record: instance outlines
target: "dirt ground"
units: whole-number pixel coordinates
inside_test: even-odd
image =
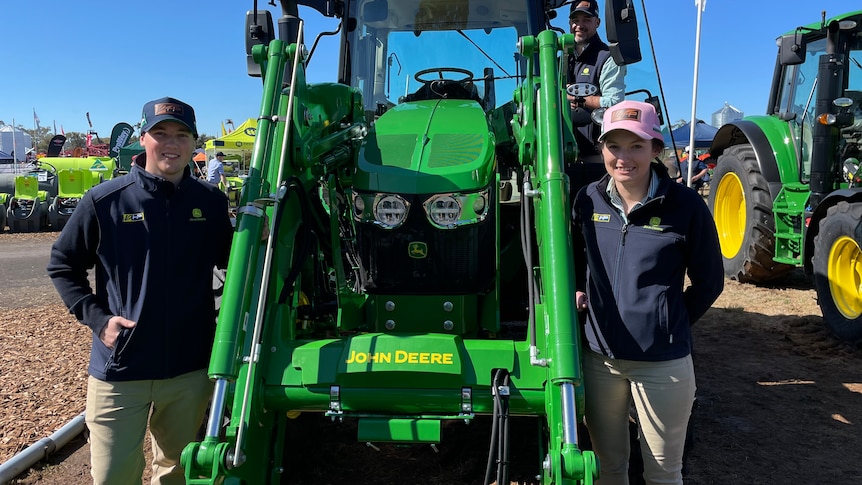
[[[812,287],[800,273],[770,288],[727,282],[723,296],[694,328],[698,399],[693,417],[694,445],[688,465],[687,484],[856,484],[862,480],[862,347],[834,339],[824,326]],[[90,334],[65,311],[43,271],[52,235],[0,234],[0,263],[3,267],[0,297],[0,463],[58,429],[83,411]],[[461,484],[482,482],[489,439],[476,427],[471,435],[459,435],[438,445],[436,451],[428,447],[399,449],[383,447],[378,451],[362,443],[351,442],[346,433],[342,442],[325,441],[333,437],[306,430],[295,444],[306,470],[291,483]],[[87,446],[83,435],[10,483],[48,485],[76,485],[89,483]],[[532,452],[513,447],[513,483],[531,483]],[[12,260],[20,261],[13,274],[8,270]]]

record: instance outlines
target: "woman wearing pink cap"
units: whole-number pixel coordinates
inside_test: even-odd
[[[706,312],[722,291],[724,278],[716,229],[706,204],[697,193],[671,180],[658,157],[664,146],[659,120],[652,104],[636,101],[624,101],[606,110],[599,140],[607,175],[578,192],[573,207],[576,267],[578,271],[576,306],[581,313],[587,345],[583,358],[586,402],[585,418],[600,466],[600,484],[628,484],[629,415],[632,402],[637,410],[645,483],[650,484],[682,484],[682,462],[686,432],[695,392],[690,326]],[[687,273],[691,285],[684,286]]]

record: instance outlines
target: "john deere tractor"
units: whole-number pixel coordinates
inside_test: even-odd
[[[710,152],[717,160],[708,201],[718,229],[727,276],[745,282],[762,282],[777,278],[801,266],[813,279],[825,323],[838,337],[854,341],[862,339],[862,191],[859,156],[862,145],[862,10],[827,19],[824,11],[821,22],[797,28],[778,38],[778,56],[766,115],[749,117],[723,126],[715,136]]]
[[[297,463],[284,459],[286,448],[307,438],[288,431],[290,421],[301,415],[319,417],[319,429],[348,421],[355,424],[357,442],[439,445],[445,428],[490,419],[487,482],[508,483],[509,442],[525,438],[509,432],[509,416],[536,418],[528,437],[540,437],[531,474],[546,484],[591,484],[599,469],[593,453],[582,448],[578,430],[583,410],[579,321],[573,303],[575,272],[571,246],[569,181],[563,167],[577,156],[565,88],[565,64],[575,38],[551,25],[557,9],[568,15],[562,0],[286,0],[275,27],[269,10],[250,10],[246,15],[248,74],[262,78],[263,93],[249,174],[242,185],[233,244],[225,279],[209,373],[215,386],[204,438],[186,447],[181,458],[188,484],[279,484]],[[650,52],[638,44],[640,7],[627,0],[608,0],[602,15],[617,63],[634,63]],[[299,5],[309,12],[338,19],[341,53],[337,61],[308,51]],[[338,63],[337,81],[309,84],[306,69],[316,63]],[[643,81],[629,80],[647,98],[658,99],[654,68]]]

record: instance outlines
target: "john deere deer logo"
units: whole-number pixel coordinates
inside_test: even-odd
[[[409,257],[416,259],[422,259],[426,257],[428,252],[427,244],[423,242],[411,242],[408,246],[408,253]]]

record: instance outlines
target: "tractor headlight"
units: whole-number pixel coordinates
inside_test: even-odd
[[[399,227],[406,220],[410,204],[407,200],[398,195],[393,194],[387,195],[376,195],[373,211],[375,222],[382,227],[386,229],[393,229]]]
[[[436,227],[442,229],[452,229],[467,224],[471,224],[483,221],[487,217],[489,208],[489,188],[479,192],[466,194],[455,193],[439,194],[429,197],[425,202],[424,207],[429,221]]]
[[[449,226],[454,224],[459,220],[462,211],[460,203],[453,195],[437,195],[429,198],[425,205],[428,216],[432,223],[438,226]]]

